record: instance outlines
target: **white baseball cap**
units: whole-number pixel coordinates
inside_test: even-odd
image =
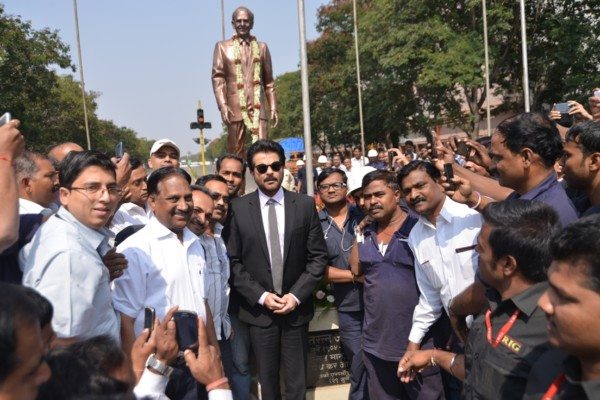
[[[362,187],[362,181],[364,176],[368,173],[377,170],[373,167],[369,166],[359,166],[357,167],[353,167],[349,174],[348,181],[348,193],[350,194],[354,191]]]
[[[150,156],[156,152],[164,146],[168,146],[172,147],[177,150],[177,153],[180,154],[180,150],[178,146],[172,140],[168,139],[164,138],[166,139],[162,139],[155,141],[151,148],[150,152]]]
[[[301,166],[305,165],[305,164],[303,160],[297,160],[296,164],[297,166]]]
[[[327,163],[328,161],[327,157],[324,155],[320,155],[318,158],[318,163]]]
[[[378,155],[378,154],[377,150],[373,149],[370,149],[367,154],[367,157],[377,157]]]

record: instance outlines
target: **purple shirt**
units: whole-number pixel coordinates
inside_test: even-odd
[[[364,242],[358,244],[359,259],[364,273],[364,303],[363,350],[381,359],[389,361],[398,361],[405,352],[412,323],[413,311],[419,300],[419,293],[415,276],[413,255],[406,240],[411,230],[419,219],[410,213],[403,224],[394,234],[383,256],[380,252],[376,234],[377,222],[364,229]]]
[[[557,213],[561,222],[563,227],[578,219],[578,214],[576,208],[568,197],[561,183],[557,180],[557,176],[555,172],[551,172],[542,182],[523,195],[514,192],[509,195],[507,199],[537,200],[547,204],[553,208]]]

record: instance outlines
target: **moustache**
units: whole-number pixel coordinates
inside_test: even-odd
[[[410,203],[412,206],[416,206],[417,204],[421,202],[425,202],[427,200],[423,197],[421,196],[412,200]]]
[[[374,205],[369,208],[369,212],[377,210],[383,210],[383,207],[379,205]]]

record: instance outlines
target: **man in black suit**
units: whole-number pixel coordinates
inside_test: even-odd
[[[281,188],[285,158],[283,149],[278,143],[268,140],[259,140],[250,147],[247,154],[249,168],[258,187],[257,191],[236,199],[232,202],[232,216],[228,249],[231,261],[233,287],[242,295],[239,318],[249,324],[251,341],[257,360],[263,400],[277,400],[282,398],[279,383],[280,369],[280,359],[283,364],[286,400],[300,400],[305,398],[306,386],[306,356],[308,348],[308,324],[313,316],[312,291],[323,276],[327,260],[327,250],[313,198],[290,192]]]

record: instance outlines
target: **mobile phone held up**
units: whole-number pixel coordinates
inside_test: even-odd
[[[123,157],[124,151],[123,142],[118,142],[115,148],[115,157],[119,160]]]
[[[429,134],[431,135],[427,136],[427,142],[429,146],[430,151],[430,155],[431,159],[437,159],[437,152],[435,147],[436,145],[433,134]]]
[[[195,312],[189,311],[176,311],[173,317],[176,325],[176,337],[180,352],[188,349],[197,351],[198,345],[198,316]]]
[[[455,186],[453,182],[452,183],[453,178],[454,180],[453,167],[451,163],[445,163],[444,166],[444,173],[447,180],[447,182],[450,186],[449,185],[449,190],[455,190]]]
[[[145,307],[144,314],[144,329],[148,329],[150,334],[152,333],[155,323],[155,309],[152,307]]]
[[[7,112],[0,117],[0,126],[2,126],[10,122],[11,120],[11,114]]]

